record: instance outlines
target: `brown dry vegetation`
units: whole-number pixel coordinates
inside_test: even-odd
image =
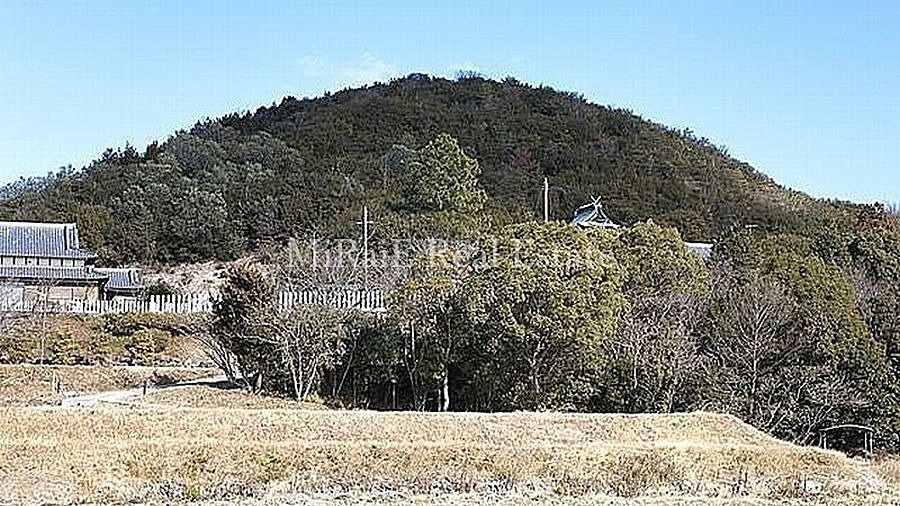
[[[146,381],[151,385],[161,385],[213,376],[219,373],[218,369],[204,368],[144,367],[132,366],[108,367],[74,366],[0,365],[0,406],[32,406],[46,404],[55,404],[65,396],[139,387]]]
[[[171,287],[177,293],[199,293],[217,291],[221,288],[222,280],[222,274],[229,263],[208,261],[207,262],[160,265],[144,269],[143,274],[144,280],[148,285],[161,284]]]
[[[876,459],[873,463],[873,470],[886,484],[895,489],[900,490],[900,457],[890,455],[888,456],[882,456]]]
[[[475,504],[487,501],[508,504],[716,504],[751,505],[828,500],[832,504],[897,504],[900,470],[897,460],[886,458],[868,464],[831,452],[793,446],[769,437],[730,416],[702,413],[678,415],[476,414],[396,413],[324,410],[321,404],[293,402],[210,385],[189,386],[153,392],[131,405],[83,409],[32,405],[58,401],[52,385],[59,380],[66,390],[84,393],[140,386],[146,378],[164,382],[216,375],[216,370],[128,367],[0,366],[0,413],[0,502],[199,502],[234,501],[246,504],[279,504],[285,502],[345,502]]]
[[[184,408],[217,408],[240,409],[325,409],[325,405],[320,402],[297,402],[293,400],[265,395],[257,395],[240,388],[221,388],[220,386],[198,385],[173,389],[168,389],[154,392],[140,398],[141,404],[156,406],[164,406]]]
[[[0,495],[13,502],[248,500],[257,501],[314,498],[405,502],[411,499],[478,502],[484,500],[590,501],[602,497],[699,497],[771,499],[828,497],[853,503],[862,500],[885,501],[889,492],[866,466],[835,453],[793,446],[773,439],[728,416],[701,413],[682,415],[446,414],[259,409],[115,407],[98,409],[8,408],[0,412]]]

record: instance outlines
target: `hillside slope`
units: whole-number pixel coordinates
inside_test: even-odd
[[[481,184],[490,197],[486,213],[494,224],[535,219],[539,214],[539,187],[544,176],[551,178],[553,218],[566,219],[592,195],[603,195],[612,218],[627,223],[649,219],[678,227],[687,240],[710,240],[731,227],[754,223],[769,230],[813,234],[836,224],[852,224],[857,207],[847,204],[823,202],[784,188],[746,164],[732,158],[703,139],[657,125],[625,111],[587,103],[580,95],[526,85],[509,78],[502,82],[470,77],[455,81],[412,75],[390,82],[309,99],[286,98],[278,105],[204,122],[140,153],[130,148],[110,151],[84,170],[64,172],[46,179],[25,181],[6,187],[0,207],[1,219],[78,221],[86,243],[109,261],[187,261],[235,257],[262,244],[299,234],[356,237],[358,213],[365,203],[375,215],[394,212],[404,219],[415,219],[397,205],[401,185],[386,158],[395,146],[420,147],[440,133],[449,133],[481,164]],[[382,238],[401,233],[382,226]]]

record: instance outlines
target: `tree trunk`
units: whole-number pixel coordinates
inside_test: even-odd
[[[441,411],[446,413],[449,409],[450,403],[449,380],[449,376],[448,371],[445,364],[442,374],[442,400]]]
[[[300,387],[297,368],[298,368],[298,364],[295,364],[293,357],[289,356],[288,359],[289,363],[293,389],[294,393],[295,400],[299,402],[301,399]],[[299,363],[299,356],[297,361]]]

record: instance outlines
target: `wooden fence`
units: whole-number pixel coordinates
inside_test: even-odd
[[[290,308],[299,305],[313,305],[326,306],[344,309],[358,309],[362,311],[385,311],[385,305],[383,292],[375,290],[347,290],[345,291],[316,291],[282,292],[279,298],[280,305],[284,308]]]
[[[211,312],[213,299],[211,295],[207,293],[179,295],[155,295],[139,299],[122,298],[111,300],[73,300],[60,303],[58,312],[68,313],[89,314],[128,313],[152,313],[185,314],[204,313]]]
[[[139,299],[85,300],[55,301],[47,305],[46,311],[57,313],[95,314],[122,313],[151,313],[184,314],[207,313],[212,311],[214,295],[209,293],[183,295],[154,295]],[[328,291],[317,291],[284,292],[279,295],[279,303],[282,308],[290,308],[305,305],[318,305],[344,309],[355,309],[366,312],[385,312],[384,294],[378,290],[360,290]],[[13,311],[24,312],[39,312],[43,309],[33,305],[29,307],[15,307]]]

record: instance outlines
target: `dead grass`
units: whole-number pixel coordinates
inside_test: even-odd
[[[213,376],[219,373],[218,369],[206,368],[191,368],[116,366],[105,367],[95,366],[49,366],[27,365],[0,365],[0,406],[29,406],[55,404],[66,395],[83,394],[112,390],[141,387],[146,379],[151,384],[165,384]]]
[[[210,261],[190,264],[164,265],[155,270],[147,267],[142,273],[145,281],[148,285],[162,283],[172,287],[177,293],[202,293],[212,291],[218,291],[223,283],[224,278],[222,274],[227,267],[228,263]]]
[[[401,498],[468,497],[476,501],[510,498],[527,502],[530,496],[563,501],[603,497],[692,497],[772,499],[823,497],[858,500],[886,490],[862,466],[834,452],[792,446],[767,437],[731,417],[704,413],[681,415],[447,414],[387,413],[285,409],[157,408],[109,408],[85,410],[9,408],[0,412],[0,496],[14,502],[255,500],[267,497],[318,497],[351,499],[375,493]]]
[[[297,402],[289,399],[262,395],[256,395],[240,388],[223,388],[219,386],[200,385],[160,391],[146,395],[140,399],[141,404],[156,406],[165,406],[181,408],[216,408],[239,409],[253,409],[257,410],[266,409],[326,409],[322,402]]]
[[[873,461],[872,466],[874,473],[888,485],[895,489],[900,490],[900,457],[889,455],[879,457]]]
[[[528,506],[538,504],[552,506],[593,506],[597,505],[612,506],[777,506],[793,505],[846,506],[897,506],[897,496],[874,496],[846,498],[824,498],[813,500],[773,500],[750,497],[702,497],[680,496],[623,498],[591,494],[576,497],[554,495],[532,490],[518,490],[505,494],[463,493],[435,494],[409,494],[393,491],[357,492],[338,496],[325,494],[283,495],[271,495],[260,498],[248,498],[226,503],[247,506],[279,506],[285,504],[325,505],[336,504],[421,505],[476,505],[489,504],[509,506]],[[207,504],[221,506],[224,502],[202,501],[196,504]]]
[[[213,376],[216,370],[124,367],[34,366],[0,366],[0,415],[0,502],[20,503],[127,502],[238,502],[249,504],[360,502],[398,504],[477,504],[494,501],[505,504],[711,504],[760,505],[783,501],[837,504],[900,504],[900,461],[885,458],[870,465],[851,460],[838,453],[793,446],[769,437],[730,416],[702,413],[677,415],[477,414],[393,413],[323,410],[321,405],[252,395],[243,391],[198,385],[150,393],[137,405],[78,409],[25,406],[55,401],[54,383],[61,382],[63,390],[84,393],[140,386],[147,377],[166,382]]]

